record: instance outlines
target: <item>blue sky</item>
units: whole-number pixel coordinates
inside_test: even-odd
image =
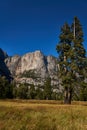
[[[57,56],[56,49],[55,49],[58,42],[58,38],[60,31],[61,26],[66,22],[68,22],[70,25],[73,21],[73,17],[76,16],[79,18],[81,23],[83,27],[84,35],[84,45],[87,50],[87,0],[0,0],[0,47],[6,51],[9,55],[20,54],[18,55],[23,55],[23,54],[28,52],[32,52],[36,50],[40,50],[46,55],[52,55]]]

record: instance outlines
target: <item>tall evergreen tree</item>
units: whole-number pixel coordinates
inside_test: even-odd
[[[83,75],[84,77],[83,72],[84,67],[86,67],[86,66],[85,62],[86,64],[85,60],[86,62],[86,52],[83,45],[83,40],[84,42],[83,38],[83,34],[82,27],[78,18],[76,17],[74,17],[74,21],[71,27],[72,29],[73,38],[72,43],[72,49],[74,49],[74,56],[73,61],[75,62],[76,66],[75,73],[76,71],[79,75]]]
[[[73,36],[72,46],[74,51],[74,56],[73,60],[75,64],[76,68],[74,70],[78,76],[77,81],[78,85],[77,86],[77,90],[82,92],[81,94],[83,97],[83,99],[85,99],[85,95],[84,91],[87,89],[86,85],[84,84],[86,84],[85,81],[87,69],[86,55],[86,51],[83,45],[83,40],[84,42],[83,36],[82,25],[80,23],[79,19],[76,17],[74,17],[74,22],[73,22],[71,27]],[[80,93],[78,94],[80,95]],[[85,88],[84,86],[85,85]]]
[[[66,22],[61,29],[61,33],[59,37],[60,39],[59,44],[57,46],[57,51],[59,54],[59,65],[60,77],[62,80],[62,84],[64,87],[64,103],[71,103],[71,96],[72,90],[71,81],[72,83],[71,79],[72,80],[70,71],[71,71],[70,65],[71,61],[70,52],[71,54],[71,49],[72,35],[70,27]]]
[[[83,72],[82,70],[85,66],[85,50],[82,43],[83,41],[83,36],[82,27],[80,23],[80,22],[76,16],[74,19],[74,21],[71,27],[66,23],[64,25],[61,29],[61,33],[59,37],[60,39],[60,41],[56,48],[58,53],[59,53],[59,65],[60,77],[62,80],[62,84],[64,87],[64,103],[69,104],[71,104],[72,97],[72,93],[74,89],[75,85],[75,84],[77,81],[77,79],[82,80],[80,79],[84,78]]]

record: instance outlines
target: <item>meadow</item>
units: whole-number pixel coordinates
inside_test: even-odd
[[[62,101],[51,101],[33,100],[0,100],[0,130],[87,130],[87,102],[72,102],[72,105],[64,105]]]

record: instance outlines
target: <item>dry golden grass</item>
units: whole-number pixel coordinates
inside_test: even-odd
[[[32,100],[0,100],[0,130],[87,130],[87,102],[73,102],[72,105],[64,105],[62,101],[50,101]]]

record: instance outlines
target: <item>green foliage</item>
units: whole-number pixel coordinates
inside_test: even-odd
[[[83,101],[87,101],[87,83],[85,82],[81,82],[81,87],[80,91],[79,100]]]
[[[29,92],[28,90],[28,98],[33,99],[35,99],[36,95],[35,87],[32,83],[30,86]]]
[[[36,95],[35,99],[42,100],[44,99],[44,93],[42,89],[40,88],[40,84],[36,90]]]
[[[43,92],[40,88],[40,86],[37,86],[35,90],[35,86],[32,84],[21,84],[17,87],[18,86],[14,87],[13,92],[14,98],[27,99],[43,99]]]
[[[30,70],[28,71],[24,71],[21,75],[21,77],[31,78],[35,79],[40,77],[35,73],[35,70]]]
[[[63,93],[61,92],[52,92],[51,97],[52,100],[63,100]]]
[[[17,96],[16,94],[17,97],[22,99],[26,99],[27,97],[28,86],[24,84],[20,84],[18,88],[17,89]]]
[[[71,103],[72,95],[72,93],[75,88],[75,86],[76,82],[81,81],[83,81],[85,78],[85,76],[83,72],[84,72],[86,67],[87,67],[87,64],[85,64],[86,56],[85,57],[86,53],[86,51],[85,50],[82,41],[83,43],[83,34],[82,27],[80,23],[80,22],[76,16],[74,19],[74,21],[70,27],[66,22],[61,29],[61,32],[59,37],[60,39],[59,43],[56,48],[58,53],[59,53],[59,65],[60,77],[62,80],[62,85],[64,86],[65,92],[65,103]]]
[[[46,79],[44,85],[44,97],[45,99],[49,99],[50,100],[51,99],[52,89],[51,82],[51,78],[49,77],[47,78]]]
[[[13,98],[13,84],[9,83],[9,81],[4,77],[0,77],[0,98]]]

